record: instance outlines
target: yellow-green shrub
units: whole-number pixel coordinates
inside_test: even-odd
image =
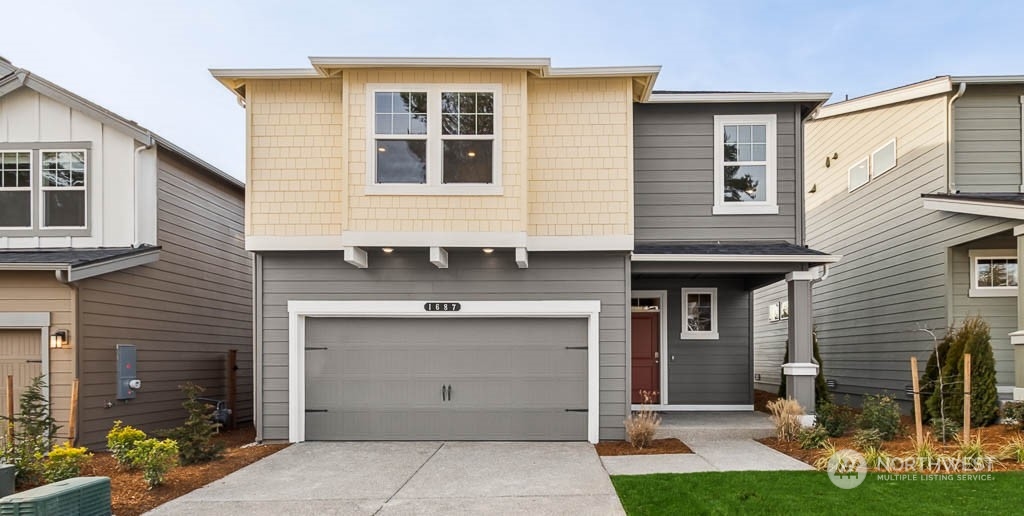
[[[107,446],[120,466],[124,468],[131,468],[132,462],[128,456],[129,452],[133,449],[136,443],[147,438],[145,432],[129,425],[122,425],[122,421],[116,420],[113,427],[107,434]]]
[[[142,470],[143,476],[150,489],[161,484],[166,473],[177,464],[179,450],[176,442],[171,439],[159,440],[151,438],[135,442],[133,447],[127,454],[133,466]]]
[[[49,453],[49,456],[43,465],[43,477],[48,482],[56,482],[79,476],[82,469],[92,456],[85,447],[73,447],[70,442],[66,442],[62,445],[55,445]]]

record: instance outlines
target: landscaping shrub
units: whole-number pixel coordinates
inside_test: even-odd
[[[639,410],[631,414],[624,422],[627,439],[635,448],[641,449],[649,445],[653,440],[662,419],[652,409],[650,403],[652,397],[652,393],[642,391],[641,395],[644,401]]]
[[[107,446],[111,453],[121,467],[129,470],[132,466],[128,454],[134,447],[136,442],[146,439],[147,435],[143,431],[128,425],[122,426],[122,421],[116,420],[112,428],[107,435]]]
[[[821,426],[816,424],[810,427],[801,429],[798,434],[797,439],[802,449],[814,449],[821,448],[829,439],[829,433]]]
[[[812,353],[815,361],[819,367],[817,375],[815,379],[815,407],[831,401],[831,397],[824,374],[824,367],[819,348],[819,343],[816,331],[812,331]],[[778,398],[787,398],[786,375],[782,374],[782,380],[778,392]],[[789,363],[789,341],[787,340],[785,344],[785,352],[783,360],[783,364]]]
[[[853,435],[852,442],[857,449],[864,451],[871,449],[879,449],[883,440],[881,432],[877,429],[873,428],[857,430]]]
[[[941,442],[948,442],[956,438],[959,434],[962,425],[948,418],[943,419],[934,419],[931,424],[934,436]]]
[[[13,441],[4,443],[0,460],[5,463],[15,465],[16,478],[19,485],[31,485],[40,483],[43,476],[43,457],[50,450],[53,436],[59,428],[50,414],[48,401],[43,393],[47,385],[41,376],[37,376],[20,396],[18,413],[10,417],[4,417],[6,424],[14,426]]]
[[[981,433],[979,432],[974,434],[972,438],[963,441],[960,437],[956,438],[959,445],[958,456],[966,461],[980,461],[985,462],[995,459],[986,452],[985,446],[983,442]]]
[[[1002,459],[1015,461],[1019,463],[1024,463],[1024,436],[1014,436],[1005,443],[1001,449],[999,455]]]
[[[845,434],[848,430],[852,428],[856,419],[856,415],[851,407],[830,402],[825,402],[818,406],[816,413],[816,422],[826,430],[829,436],[834,437],[839,437]]]
[[[862,454],[865,458],[866,464],[868,468],[884,469],[888,469],[889,463],[892,458],[892,456],[879,448],[874,448],[870,447],[862,450]]]
[[[56,482],[80,476],[82,469],[92,456],[85,447],[73,447],[69,441],[63,444],[54,446],[43,466],[43,476],[46,482]]]
[[[178,462],[179,449],[176,442],[171,439],[159,440],[151,438],[136,442],[132,450],[127,453],[134,467],[142,471],[144,479],[150,489],[162,483],[164,477]]]
[[[939,418],[940,405],[944,405],[946,417],[963,422],[964,371],[964,354],[970,354],[972,358],[971,401],[971,426],[983,426],[995,422],[998,416],[999,405],[995,374],[995,361],[991,346],[989,326],[979,316],[968,318],[954,334],[942,364],[941,373],[945,388],[942,392],[938,390],[929,398],[927,404],[931,417]]]
[[[1005,423],[1015,425],[1019,430],[1024,430],[1024,401],[1011,401],[1003,404],[1001,411],[1004,424]]]
[[[197,398],[205,389],[190,382],[180,387],[186,398],[182,405],[188,414],[186,421],[182,425],[167,432],[168,437],[174,440],[177,444],[180,462],[187,465],[218,459],[223,454],[223,445],[213,441],[213,437],[221,425],[213,420],[215,407]]]
[[[914,451],[913,457],[917,459],[917,463],[918,469],[928,469],[930,465],[943,458],[943,455],[936,449],[934,441],[927,434],[920,442],[916,438],[912,439]]]
[[[795,439],[802,428],[801,418],[805,413],[803,409],[796,400],[781,398],[768,403],[767,407],[771,415],[771,419],[776,428],[776,435],[782,441],[791,441]]]
[[[899,406],[892,397],[885,395],[866,395],[862,407],[862,411],[858,419],[858,426],[862,429],[877,429],[882,439],[886,441],[892,440],[901,431]]]

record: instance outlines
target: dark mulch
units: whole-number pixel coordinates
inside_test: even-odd
[[[765,413],[769,413],[767,406],[768,403],[778,399],[777,394],[755,389],[754,394],[754,410]]]
[[[683,442],[675,438],[667,438],[663,439],[656,439],[647,447],[640,449],[635,448],[628,441],[602,441],[594,446],[599,456],[645,455],[668,454],[685,454],[694,453]]]

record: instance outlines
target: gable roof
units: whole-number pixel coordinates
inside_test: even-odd
[[[145,146],[155,145],[180,156],[198,167],[212,177],[238,189],[244,189],[244,183],[236,178],[146,128],[103,107],[55,84],[25,69],[17,67],[0,57],[0,97],[25,87],[83,113],[130,136]]]
[[[950,94],[954,89],[954,85],[987,84],[1024,84],[1024,76],[1020,75],[953,76],[945,75],[909,84],[826,105],[819,108],[813,116],[814,120],[832,117],[854,112],[867,110],[942,94]]]
[[[631,77],[634,81],[634,97],[642,101],[649,98],[661,66],[559,67],[552,67],[550,58],[436,57],[358,57],[336,56],[310,56],[311,68],[251,69],[209,69],[210,73],[223,85],[244,101],[244,88],[246,79],[283,79],[333,77],[345,69],[376,68],[450,68],[455,69],[478,68],[525,70],[538,77],[550,78],[569,77]]]

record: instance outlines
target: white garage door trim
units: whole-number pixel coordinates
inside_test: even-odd
[[[289,442],[305,441],[305,329],[307,317],[409,318],[496,318],[500,317],[517,318],[588,318],[587,362],[588,378],[588,441],[597,444],[599,437],[599,324],[600,300],[548,301],[462,301],[460,311],[439,311],[429,312],[425,310],[425,301],[404,301],[289,301]]]

